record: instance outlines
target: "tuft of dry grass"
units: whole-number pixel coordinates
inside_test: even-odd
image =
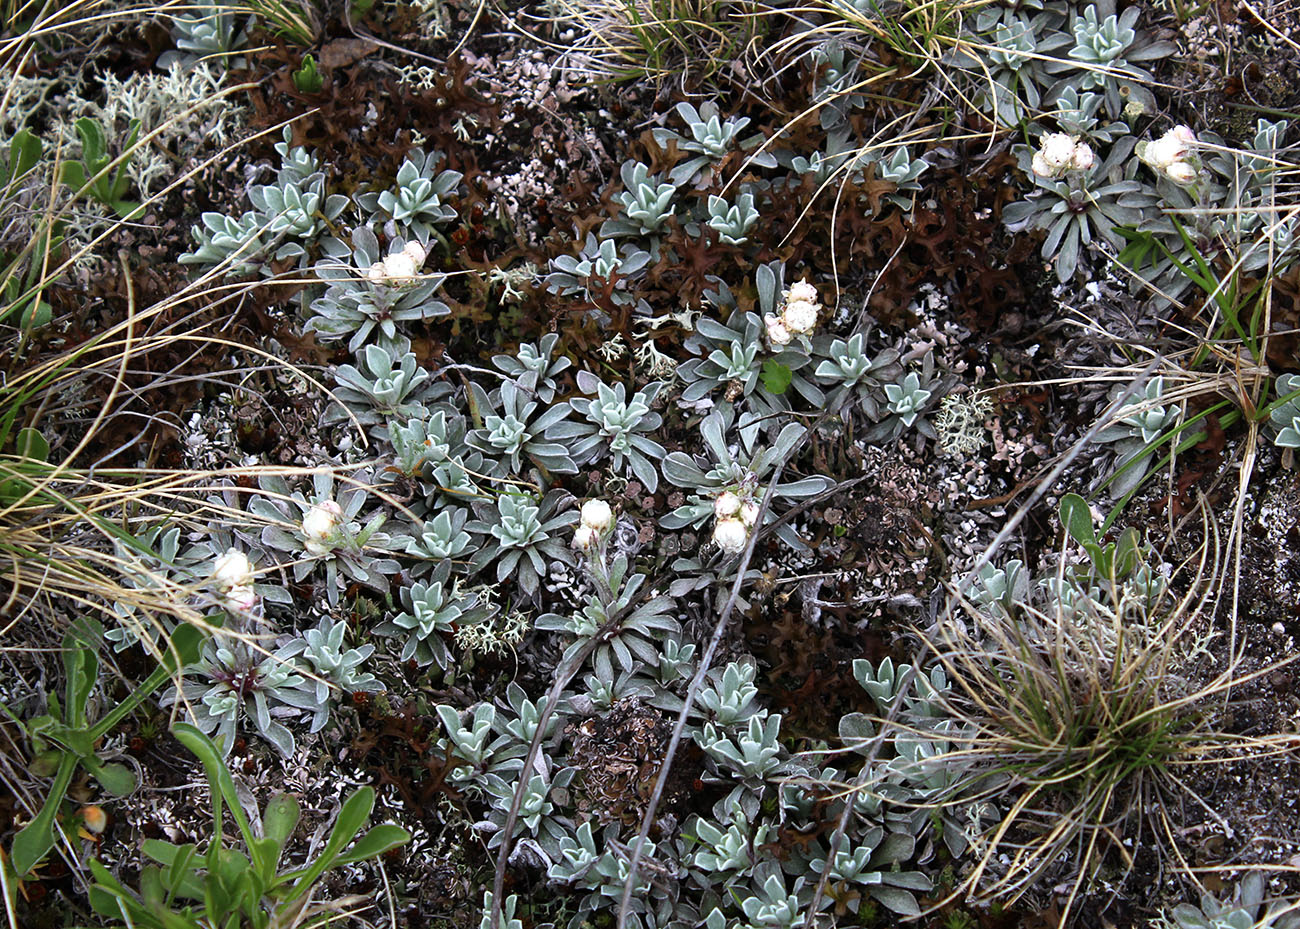
[[[753,61],[766,31],[767,5],[749,0],[555,0],[551,19],[558,34],[565,37],[556,49],[562,51],[565,70],[578,79],[623,83],[648,79],[660,86],[673,78],[686,90],[736,67],[744,70],[743,63]]]
[[[1009,905],[1047,877],[1070,885],[1059,923],[1064,927],[1081,894],[1093,890],[1101,873],[1116,864],[1124,877],[1134,869],[1136,849],[1153,851],[1160,869],[1191,874],[1178,843],[1178,809],[1189,801],[1213,813],[1184,783],[1184,775],[1195,766],[1233,762],[1294,749],[1294,736],[1246,737],[1220,728],[1234,690],[1294,659],[1246,672],[1241,652],[1229,648],[1229,659],[1209,677],[1196,675],[1192,658],[1206,653],[1212,614],[1226,577],[1222,550],[1202,509],[1203,544],[1195,562],[1176,571],[1185,592],[1178,598],[1164,591],[1152,602],[1136,592],[1131,578],[1092,575],[1087,580],[1102,592],[1094,608],[1071,611],[1060,608],[976,609],[964,599],[965,617],[950,616],[920,635],[928,653],[954,684],[953,695],[942,701],[966,735],[956,750],[931,762],[970,769],[951,790],[952,803],[991,802],[1003,811],[999,820],[978,839],[976,863],[949,898],[962,896]]]

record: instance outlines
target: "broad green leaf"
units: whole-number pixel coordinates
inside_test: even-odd
[[[276,882],[276,871],[282,847],[281,843],[272,838],[261,837],[253,839],[249,845],[249,849],[259,881],[268,886],[273,886]]]
[[[119,900],[131,900],[131,894],[96,857],[91,856],[86,863],[96,884],[90,888],[89,897],[93,909],[100,915],[120,918]]]
[[[75,128],[82,141],[82,155],[83,163],[93,171],[97,172],[102,165],[97,163],[102,161],[105,153],[106,147],[103,131],[96,121],[87,117],[81,117],[75,121]]]
[[[1113,563],[1114,579],[1119,580],[1129,577],[1136,569],[1142,559],[1140,535],[1134,527],[1128,527],[1121,535],[1118,541]]]
[[[168,671],[174,671],[177,666],[176,661],[178,656],[180,666],[191,664],[197,661],[201,653],[202,646],[207,636],[205,632],[187,623],[178,627],[171,637],[171,647],[168,651],[165,660]]]
[[[166,907],[166,895],[163,884],[161,869],[155,866],[147,866],[141,869],[139,884],[141,898],[146,906],[155,911],[160,911]]]
[[[85,187],[87,180],[87,176],[82,165],[72,162],[65,162],[62,166],[62,182],[75,193]]]
[[[178,665],[184,666],[198,660],[205,633],[190,624],[183,624],[173,633],[170,646],[163,654],[163,660],[151,675],[124,700],[119,703],[90,730],[91,740],[96,741],[108,733],[123,718],[151,694],[170,679]]]
[[[105,791],[112,796],[118,798],[127,797],[138,788],[138,779],[134,771],[126,766],[118,763],[99,764],[92,756],[83,756],[82,763]]]
[[[773,359],[769,359],[763,363],[760,377],[763,388],[773,395],[781,395],[788,389],[792,380],[793,374],[790,368]]]
[[[78,761],[72,754],[65,754],[61,760],[50,791],[43,806],[35,818],[14,837],[11,848],[11,858],[15,873],[21,877],[29,873],[45,856],[54,845],[53,829],[58,810],[69,786]]]
[[[295,881],[293,888],[283,900],[289,902],[308,892],[321,874],[335,865],[337,859],[365,825],[374,803],[374,789],[367,786],[359,789],[344,802],[325,847],[315,861],[302,871],[280,876],[276,883],[281,883],[291,879]]]
[[[212,792],[215,834],[220,835],[222,799],[228,805],[247,846],[251,847],[252,841],[255,837],[240,804],[232,777],[215,745],[207,735],[191,724],[176,723],[172,731],[176,738],[200,760],[208,777]]]
[[[1071,537],[1079,544],[1096,543],[1096,538],[1091,513],[1085,500],[1079,494],[1069,493],[1061,498],[1059,506],[1060,521]]]
[[[48,738],[58,743],[75,756],[84,759],[92,757],[93,753],[95,740],[85,728],[73,728],[60,723],[56,723],[46,728],[45,734]]]
[[[10,184],[27,174],[39,162],[42,152],[42,140],[25,128],[16,132],[10,143],[8,165],[8,180]]]
[[[273,840],[282,848],[298,824],[300,816],[300,808],[295,798],[287,794],[282,793],[274,795],[267,804],[263,814],[263,832],[265,837]]]
[[[142,852],[150,859],[164,865],[171,866],[182,854],[184,848],[194,849],[194,845],[180,846],[163,840],[153,839],[144,839],[141,848]]]
[[[894,912],[907,917],[920,917],[920,909],[915,897],[910,891],[882,885],[870,887],[868,891],[870,895],[886,907]]]
[[[335,864],[336,866],[364,861],[378,856],[392,849],[410,842],[411,834],[401,827],[393,824],[382,824],[374,827],[344,854],[340,855]]]
[[[98,657],[95,649],[85,642],[77,629],[65,636],[63,658],[67,677],[64,719],[70,728],[83,728],[86,722],[86,706],[97,679],[98,671]]]
[[[16,438],[16,451],[18,455],[35,461],[47,462],[50,451],[50,445],[39,431],[33,428],[27,427],[19,431]]]
[[[62,749],[51,748],[41,752],[34,757],[28,769],[30,773],[38,777],[53,777],[56,772],[65,753]]]
[[[178,847],[178,853],[168,867],[165,875],[169,898],[180,897],[191,900],[202,900],[203,890],[199,874],[199,859],[196,846],[191,843]]]

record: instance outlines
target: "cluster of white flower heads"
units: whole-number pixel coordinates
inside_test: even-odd
[[[768,339],[775,346],[786,346],[797,336],[808,336],[815,330],[821,309],[818,292],[812,284],[805,280],[793,284],[785,293],[780,316],[770,315],[765,317]]]
[[[1194,147],[1197,142],[1196,134],[1186,125],[1179,125],[1168,131],[1159,139],[1139,144],[1136,149],[1139,159],[1177,184],[1184,186],[1194,183],[1200,174],[1200,163]]]
[[[1096,162],[1095,153],[1088,144],[1065,133],[1045,133],[1040,140],[1039,149],[1033,156],[1031,166],[1034,173],[1042,177],[1051,178],[1058,178],[1070,171],[1085,171],[1093,167]]]
[[[743,498],[735,492],[728,490],[719,494],[714,503],[714,512],[716,520],[712,540],[722,550],[730,554],[737,554],[744,550],[758,516],[759,506],[758,502],[752,498]]]
[[[332,500],[327,500],[312,506],[304,516],[301,529],[304,540],[304,547],[308,553],[318,557],[328,554],[333,548],[333,535],[343,514],[340,506]]]
[[[614,525],[614,515],[609,504],[602,500],[594,499],[585,502],[581,508],[580,523],[575,531],[572,543],[574,549],[585,552],[593,551],[605,535]]]
[[[427,256],[427,250],[417,241],[412,241],[405,244],[401,251],[388,255],[383,259],[372,264],[367,273],[368,278],[373,282],[399,282],[408,281],[418,274]]]
[[[251,612],[258,599],[254,589],[254,569],[246,554],[236,548],[231,548],[215,562],[213,575],[217,588],[223,596],[228,606],[243,612]]]

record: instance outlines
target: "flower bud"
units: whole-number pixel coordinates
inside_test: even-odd
[[[734,516],[741,511],[741,500],[733,491],[723,491],[715,500],[714,508],[715,518],[722,519]]]
[[[1167,165],[1163,170],[1167,177],[1176,184],[1185,186],[1194,183],[1200,174],[1190,163],[1180,161]]]
[[[1196,144],[1198,140],[1194,132],[1187,125],[1179,125],[1170,130],[1170,134],[1180,141],[1189,146]]]
[[[596,529],[583,523],[575,531],[572,541],[572,547],[576,550],[586,552],[593,550],[599,542],[600,534]]]
[[[403,248],[402,253],[409,257],[414,263],[417,269],[422,267],[427,257],[427,251],[423,245],[416,239],[406,243]]]
[[[765,317],[768,338],[773,346],[784,346],[789,344],[793,337],[783,321],[779,317],[769,315]]]
[[[746,527],[752,527],[757,520],[759,508],[759,504],[751,500],[743,503],[739,512],[739,517]]]
[[[81,807],[80,813],[85,830],[94,835],[101,835],[107,827],[107,814],[100,806],[91,804]]]
[[[581,508],[581,525],[592,529],[599,533],[604,533],[613,525],[614,517],[611,508],[605,501],[598,499],[593,499],[585,502]]]
[[[247,613],[252,611],[257,602],[257,595],[252,585],[243,585],[230,588],[225,598],[228,605],[241,612]]]
[[[713,542],[722,550],[730,554],[736,554],[743,551],[748,541],[749,531],[741,520],[733,518],[717,520],[712,536]]]
[[[330,547],[325,541],[334,531],[342,514],[342,508],[332,500],[327,500],[313,506],[305,515],[302,522],[302,532],[305,539],[305,548],[309,553],[319,556],[330,552]]]
[[[1090,146],[1083,142],[1078,142],[1075,147],[1071,162],[1071,167],[1076,170],[1085,171],[1091,169],[1096,162],[1096,158],[1095,154]]]
[[[227,552],[218,558],[214,566],[213,575],[219,586],[225,589],[231,589],[244,586],[250,586],[253,582],[253,566],[244,552],[231,547]]]

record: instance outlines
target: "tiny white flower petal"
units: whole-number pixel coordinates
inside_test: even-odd
[[[1177,134],[1177,130],[1170,130],[1160,138],[1147,144],[1144,153],[1144,159],[1155,168],[1163,170],[1175,163],[1182,160],[1189,152],[1188,142]]]
[[[237,586],[230,589],[226,596],[226,603],[236,609],[243,612],[251,612],[257,603],[257,595],[252,586]]]

